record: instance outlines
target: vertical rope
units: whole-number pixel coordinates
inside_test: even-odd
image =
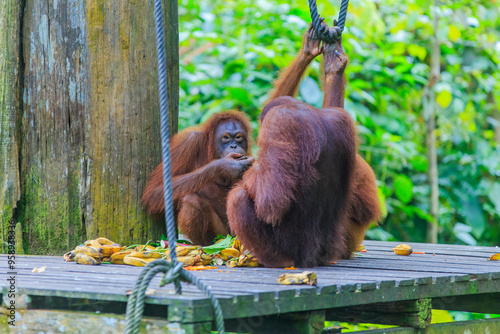
[[[164,260],[157,260],[148,264],[141,273],[128,300],[126,314],[126,334],[139,334],[140,320],[143,314],[145,299],[145,292],[149,284],[156,274],[165,273],[160,282],[160,286],[174,282],[178,294],[182,293],[180,280],[193,283],[209,297],[214,308],[214,317],[219,334],[224,334],[224,323],[223,314],[219,302],[206,286],[193,274],[182,269],[182,263],[178,262],[176,254],[176,230],[172,199],[170,155],[170,138],[169,127],[167,70],[164,45],[163,19],[162,0],[155,0],[154,7],[158,69],[160,112],[164,191],[165,221],[170,250],[171,263]]]
[[[161,136],[163,169],[165,216],[167,236],[169,243],[171,260],[173,265],[177,264],[176,247],[176,228],[175,226],[172,199],[171,174],[170,157],[170,140],[169,123],[168,100],[168,92],[167,71],[164,43],[163,20],[162,0],[155,0],[154,5],[154,11],[156,34],[156,40],[158,69],[159,91],[160,110]]]

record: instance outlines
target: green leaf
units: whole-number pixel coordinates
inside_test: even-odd
[[[423,156],[417,156],[410,161],[410,162],[415,170],[419,172],[426,172],[428,168],[428,163],[427,159]]]
[[[414,57],[416,57],[420,60],[422,61],[426,59],[425,58],[427,54],[427,52],[425,48],[417,45],[412,44],[408,46],[408,53]]]
[[[250,99],[249,92],[246,90],[242,88],[234,87],[228,87],[227,89],[231,98],[240,102],[244,105],[251,105],[252,103]]]
[[[417,207],[413,207],[413,210],[416,215],[422,219],[426,220],[428,222],[432,222],[434,219],[432,215],[428,213]]]
[[[395,194],[398,199],[402,202],[406,204],[407,204],[412,200],[413,196],[413,184],[409,177],[405,175],[401,174],[395,178],[394,182]]]
[[[450,104],[452,100],[452,95],[449,91],[445,90],[443,90],[436,95],[436,102],[443,108],[447,108]]]
[[[454,25],[450,25],[449,27],[448,36],[451,41],[455,42],[461,37],[461,33],[459,29],[455,26]]]
[[[234,239],[231,235],[227,235],[223,240],[213,245],[203,247],[203,250],[208,254],[212,254],[217,253],[224,249],[231,247],[233,243]]]

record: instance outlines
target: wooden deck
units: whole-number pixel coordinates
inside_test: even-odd
[[[255,268],[222,268],[194,273],[208,285],[220,301],[228,330],[246,333],[320,333],[325,320],[392,324],[411,327],[391,329],[391,333],[410,333],[429,324],[431,308],[487,313],[500,313],[500,261],[488,261],[490,256],[500,252],[499,247],[474,247],[453,245],[411,244],[415,251],[427,253],[408,256],[397,256],[391,250],[398,242],[385,242],[365,241],[366,251],[355,259],[338,261],[330,266],[313,268],[318,277],[318,286],[285,286],[277,284],[277,277],[283,273],[300,272],[281,269]],[[11,328],[11,332],[36,333],[51,325],[55,333],[119,333],[123,331],[127,292],[132,289],[142,268],[117,265],[86,266],[63,262],[62,257],[16,256],[15,270],[17,294],[16,309],[20,312],[16,320],[16,328]],[[149,286],[152,294],[147,298],[143,329],[150,333],[210,333],[213,318],[210,302],[194,286],[183,283],[183,295],[175,295],[173,284],[158,288],[159,274]],[[9,272],[7,256],[0,254],[0,285],[5,303],[9,286],[4,273]],[[490,333],[500,333],[500,323],[493,320],[466,323],[471,328],[483,328],[486,324]],[[428,333],[441,333],[440,326],[434,325],[427,328]],[[46,270],[40,273],[32,273],[33,268],[47,266]],[[0,320],[0,332],[8,326]],[[32,330],[18,331],[21,327]]]

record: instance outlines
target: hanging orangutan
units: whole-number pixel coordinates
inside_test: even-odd
[[[323,45],[325,75],[323,108],[319,109],[288,96],[276,97],[265,106],[261,115],[261,125],[257,143],[260,150],[258,162],[251,167],[228,195],[227,207],[229,223],[232,232],[238,236],[245,248],[255,255],[264,266],[281,267],[292,265],[306,267],[326,264],[335,259],[349,258],[364,238],[364,234],[370,223],[378,220],[381,216],[375,177],[371,168],[357,153],[356,145],[357,137],[354,123],[350,115],[343,109],[344,91],[344,71],[348,62],[340,42]],[[314,41],[313,49],[319,49],[320,41]],[[307,34],[315,34],[311,27]],[[290,75],[291,68],[284,76]]]

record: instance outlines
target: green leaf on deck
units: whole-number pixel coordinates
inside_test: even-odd
[[[231,247],[233,243],[234,239],[231,235],[227,235],[223,240],[213,245],[203,247],[203,250],[208,254],[212,254],[217,253],[224,249]]]

